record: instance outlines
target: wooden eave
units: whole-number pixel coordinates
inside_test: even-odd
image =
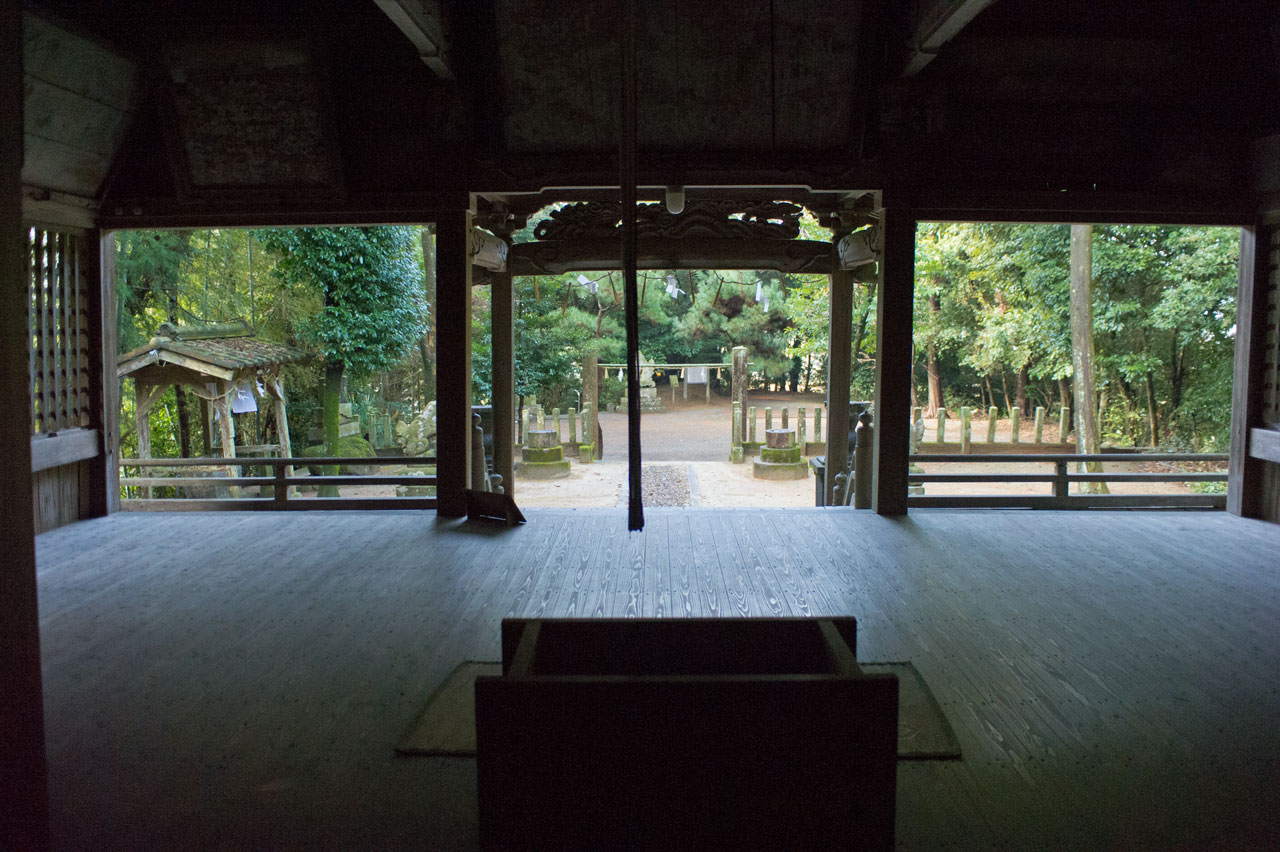
[[[310,357],[308,353],[280,344],[249,337],[213,338],[189,341],[165,339],[156,339],[119,357],[116,370],[117,377],[127,376],[151,365],[172,364],[214,379],[231,380],[241,371],[301,361]]]

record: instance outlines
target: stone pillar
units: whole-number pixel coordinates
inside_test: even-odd
[[[806,414],[806,409],[803,407],[798,408],[797,423],[797,428],[798,442],[802,449],[802,453],[806,442],[807,433]]]
[[[583,357],[582,370],[582,405],[583,409],[582,436],[582,444],[595,446],[597,442],[598,430],[599,395],[599,376],[598,357],[594,355],[587,355]]]
[[[773,429],[773,416],[772,407],[766,406],[764,409],[764,427],[766,434]]]
[[[968,407],[961,407],[961,453],[967,454],[971,452],[971,409]]]
[[[736,464],[743,463],[745,456],[744,449],[742,445],[742,418],[740,405],[735,402],[732,406],[732,428],[730,461]]]
[[[1070,430],[1069,425],[1069,416],[1070,412],[1068,406],[1062,406],[1060,410],[1059,427],[1059,436],[1058,441],[1063,444],[1067,441]]]
[[[987,443],[994,443],[996,439],[996,432],[998,424],[998,416],[999,410],[993,406],[988,408],[987,439]]]
[[[1011,434],[1011,443],[1015,444],[1020,443],[1020,419],[1021,411],[1015,407],[1010,412]]]
[[[1043,443],[1043,430],[1046,411],[1044,406],[1039,406],[1035,409],[1034,432],[1034,440],[1037,445]]]
[[[781,410],[781,428],[786,431],[789,427],[789,412],[788,408],[784,407]]]
[[[473,413],[472,417],[471,464],[471,470],[470,489],[476,491],[488,491],[488,479],[484,454],[482,422],[480,413]]]
[[[748,436],[747,441],[753,444],[756,443],[756,429],[757,411],[756,407],[752,406],[748,410],[747,422],[748,426]]]
[[[817,406],[814,411],[814,443],[820,443],[823,441],[822,420],[823,410],[821,406]]]
[[[937,409],[936,424],[936,438],[937,442],[942,443],[946,441],[946,430],[947,410],[941,407]]]
[[[739,435],[745,434],[745,415],[747,404],[747,388],[749,380],[748,365],[748,351],[745,347],[739,346],[732,349],[731,401],[737,407],[735,419],[738,424]]]

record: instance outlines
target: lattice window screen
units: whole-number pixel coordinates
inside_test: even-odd
[[[29,327],[31,334],[30,366],[32,435],[52,434],[62,429],[89,426],[89,355],[87,283],[85,279],[84,240],[77,234],[33,227],[27,230],[28,248]]]
[[[1264,332],[1266,351],[1263,384],[1263,421],[1273,424],[1280,423],[1280,227],[1272,227],[1270,250],[1268,254],[1268,302]]]

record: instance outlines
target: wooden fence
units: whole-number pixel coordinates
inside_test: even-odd
[[[1059,509],[1112,508],[1188,508],[1223,509],[1226,503],[1226,493],[1160,494],[1092,494],[1070,493],[1071,483],[1099,482],[1104,483],[1227,482],[1228,472],[1141,471],[1119,472],[1069,472],[1070,465],[1089,462],[1122,463],[1227,463],[1228,455],[1224,453],[1033,453],[1020,455],[998,454],[913,454],[909,458],[911,464],[978,464],[987,463],[1014,464],[1053,463],[1053,473],[1005,473],[983,472],[947,473],[911,473],[911,484],[947,483],[1044,483],[1050,486],[1048,495],[910,495],[907,506],[918,508],[1036,508]]]
[[[401,485],[415,487],[433,487],[438,483],[436,475],[297,475],[292,468],[355,466],[416,466],[435,465],[436,457],[283,458],[123,459],[121,463],[122,509],[139,511],[294,510],[403,509],[434,509],[438,504],[435,496],[377,497],[300,497],[292,492],[299,486],[342,486]],[[153,489],[163,487],[182,489],[225,489],[229,496],[214,498],[194,498],[180,497],[153,499],[128,496],[133,489]],[[178,471],[198,467],[225,469],[219,476],[142,475],[147,471]],[[269,468],[271,476],[236,476],[231,468]],[[259,497],[244,497],[243,491],[259,488]],[[124,476],[129,467],[139,470],[138,476]]]

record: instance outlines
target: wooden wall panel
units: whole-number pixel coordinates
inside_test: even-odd
[[[34,521],[36,535],[77,521],[86,515],[88,507],[88,490],[86,486],[87,462],[80,462],[33,473]]]

